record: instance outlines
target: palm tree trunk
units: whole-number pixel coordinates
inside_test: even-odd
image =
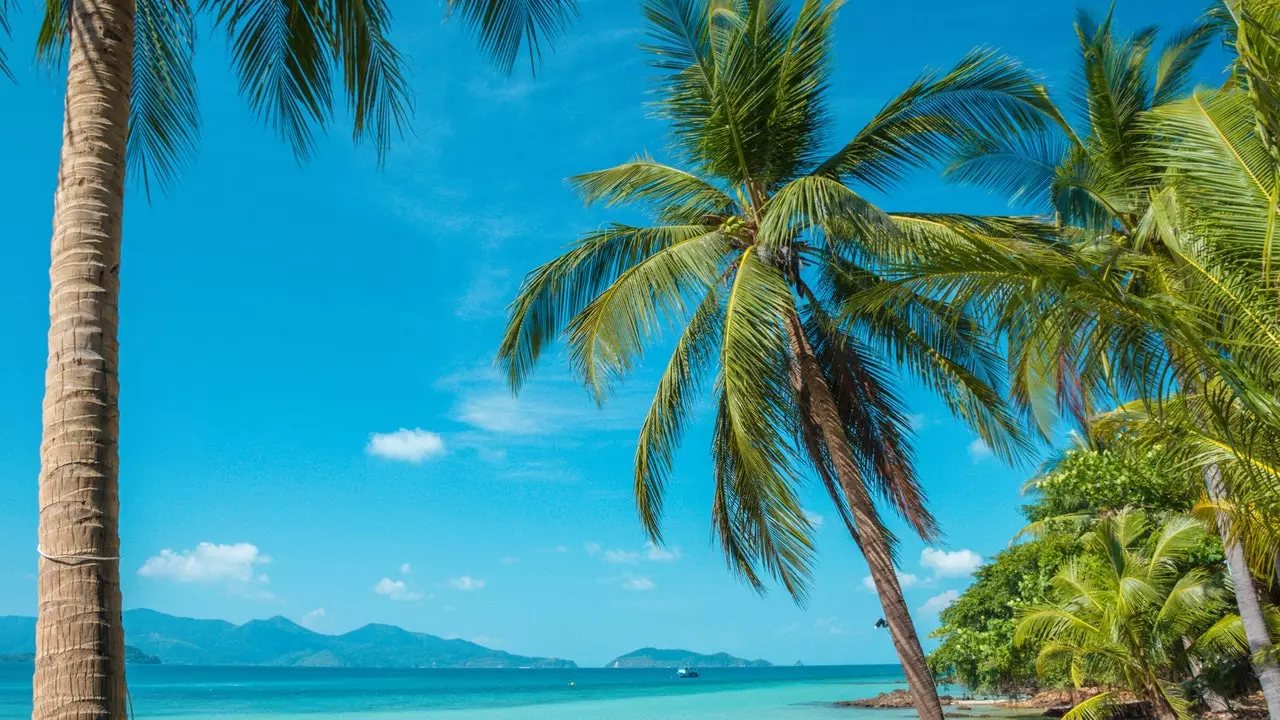
[[[123,720],[127,714],[119,567],[118,505],[117,304],[135,9],[133,0],[72,0],[63,140],[52,237],[49,348],[41,446],[38,607],[35,674],[33,684],[33,720]]]
[[[1272,644],[1262,608],[1242,546],[1232,535],[1229,516],[1224,512],[1218,512],[1218,525],[1227,565],[1231,576],[1239,614],[1243,624],[1251,655]],[[1262,688],[1270,720],[1280,720],[1280,667],[1271,662],[1261,663],[1253,661],[1253,668]],[[1225,497],[1220,468],[1214,464],[1203,473],[1208,497],[1215,502],[1221,502]]]
[[[849,451],[847,435],[829,386],[798,319],[793,315],[786,324],[802,380],[809,393],[812,413],[819,427],[850,509],[857,532],[855,539],[867,563],[877,591],[896,651],[902,665],[920,720],[943,720],[943,713],[932,674],[929,669],[899,583],[890,548],[873,502]]]
[[[1212,712],[1225,712],[1231,710],[1225,699],[1213,689],[1202,683],[1200,685],[1202,699]],[[1202,663],[1193,655],[1188,653],[1187,659],[1193,680],[1199,680],[1202,674]],[[1184,648],[1190,650],[1192,643],[1191,639],[1184,637]]]

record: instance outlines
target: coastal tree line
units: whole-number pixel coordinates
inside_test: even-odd
[[[1220,0],[1190,28],[1161,38],[1154,27],[1123,35],[1105,18],[1080,17],[1077,92],[1057,99],[1034,72],[1001,53],[975,49],[946,70],[924,72],[851,138],[832,138],[827,97],[839,0],[641,0],[660,113],[671,138],[668,163],[646,156],[571,179],[586,202],[642,209],[650,225],[610,224],[589,233],[527,277],[513,303],[497,359],[517,393],[546,348],[563,341],[573,370],[600,402],[633,370],[661,327],[677,334],[638,440],[634,488],[642,527],[660,544],[663,497],[684,426],[714,397],[712,528],[732,571],[759,590],[773,580],[803,600],[814,551],[813,528],[797,501],[799,483],[817,478],[867,561],[921,718],[942,720],[933,673],[951,674],[978,689],[1022,681],[1126,688],[1165,719],[1260,684],[1273,718],[1280,718],[1280,671],[1269,628],[1280,510],[1280,332],[1275,244],[1280,189],[1280,4],[1273,0]],[[412,102],[384,0],[73,0],[46,4],[39,57],[68,72],[64,143],[55,206],[42,467],[35,718],[124,718],[126,711],[118,561],[116,325],[125,169],[147,189],[174,181],[199,139],[192,59],[198,12],[228,36],[245,99],[303,160],[334,109],[336,88],[347,103],[357,140],[370,139],[379,155],[407,125]],[[1005,460],[1026,459],[1065,426],[1077,428],[1083,446],[1042,477],[1026,540],[1000,556],[943,619],[943,646],[927,662],[897,581],[887,511],[927,541],[939,534],[913,463],[912,429],[896,383],[905,376],[934,391],[954,415]],[[447,3],[504,69],[565,29],[575,9],[569,0],[451,0]],[[866,200],[867,190],[889,193],[920,170],[1004,196],[1020,214],[985,216],[890,210]],[[1111,493],[1067,481],[1080,458],[1157,468]],[[1009,600],[973,650],[964,651],[965,611],[983,591]],[[1226,48],[1231,68],[1211,85],[1195,86],[1198,58],[1214,42]],[[1071,711],[1087,720],[1108,716],[1121,696],[1105,691]]]

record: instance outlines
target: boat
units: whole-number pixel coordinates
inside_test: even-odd
[[[677,669],[677,676],[682,679],[696,678],[699,677],[699,673],[695,670],[692,669],[687,666]]]

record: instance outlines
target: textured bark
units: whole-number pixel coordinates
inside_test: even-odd
[[[38,608],[32,720],[124,720],[127,710],[119,570],[118,504],[117,303],[133,42],[134,0],[73,0],[63,139],[52,237],[49,347],[41,449]]]
[[[1232,537],[1230,520],[1226,513],[1219,512],[1218,517],[1218,527],[1232,581],[1239,614],[1242,620],[1251,655],[1272,644],[1256,588],[1241,544]],[[1271,720],[1280,720],[1280,667],[1273,663],[1254,663],[1253,668],[1262,688]],[[1220,469],[1216,466],[1212,466],[1204,472],[1205,485],[1209,498],[1216,502],[1225,498]]]
[[[802,380],[809,393],[812,414],[820,429],[839,482],[850,508],[857,534],[855,539],[867,563],[878,593],[895,648],[903,668],[920,720],[943,720],[943,712],[932,673],[929,669],[900,586],[890,548],[873,502],[849,451],[847,437],[835,400],[817,359],[798,319],[794,316],[786,320],[788,332]]]

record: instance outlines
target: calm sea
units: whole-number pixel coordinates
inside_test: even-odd
[[[212,668],[169,666],[129,666],[129,681],[135,715],[139,718],[274,720],[333,720],[337,717],[397,720],[425,717],[453,720],[598,720],[836,720],[900,720],[915,716],[911,711],[868,711],[832,707],[834,701],[863,697],[901,686],[901,668],[895,666],[797,667],[701,670],[701,678],[681,680],[671,670],[371,670],[304,668]],[[26,720],[31,716],[31,665],[0,663],[0,720]]]

